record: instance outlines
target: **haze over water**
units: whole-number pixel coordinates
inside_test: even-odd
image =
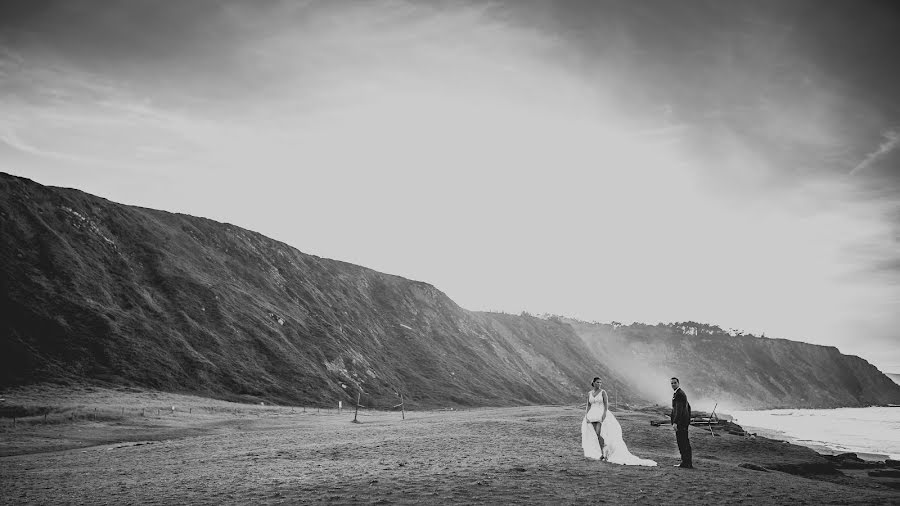
[[[900,407],[869,407],[864,408],[812,409],[787,409],[752,411],[736,411],[732,412],[736,422],[749,432],[762,429],[760,435],[782,437],[790,442],[810,447],[815,450],[824,453],[834,452],[839,453],[847,452],[886,455],[893,459],[900,459]]]

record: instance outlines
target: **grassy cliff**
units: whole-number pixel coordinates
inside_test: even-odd
[[[75,190],[43,186],[23,178],[0,174],[0,369],[0,387],[46,382],[105,382],[242,400],[333,405],[338,400],[353,401],[361,390],[371,403],[392,407],[402,393],[409,406],[454,406],[550,404],[580,402],[592,376],[601,376],[622,402],[668,399],[668,376],[680,376],[696,399],[710,399],[744,407],[826,407],[900,403],[900,387],[864,360],[839,353],[835,348],[749,336],[731,336],[712,326],[691,323],[651,326],[590,324],[573,320],[465,311],[434,286],[338,261],[316,257],[246,229],[201,218],[118,204]]]
[[[117,204],[76,190],[47,187],[4,174],[0,178],[0,265],[0,312],[7,315],[0,324],[0,385],[9,386],[50,380],[63,381],[95,380],[231,398],[320,403],[354,400],[359,389],[376,402],[392,406],[401,392],[411,406],[501,405],[571,402],[587,390],[590,376],[608,372],[597,368],[588,350],[568,325],[537,319],[465,311],[432,285],[302,253],[287,245],[240,227],[195,217]]]

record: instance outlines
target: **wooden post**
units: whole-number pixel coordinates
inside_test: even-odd
[[[141,416],[144,417],[145,415],[145,408],[142,408]]]
[[[362,393],[358,392],[358,397],[355,410],[354,416],[353,423],[359,423],[357,419],[358,409],[360,404],[361,394]]]
[[[401,408],[402,417],[405,421],[405,412],[403,404],[402,396],[403,395],[398,393],[401,399],[400,403],[391,407],[391,409],[393,409],[399,407]]]
[[[189,414],[192,414],[192,408],[189,408]]]

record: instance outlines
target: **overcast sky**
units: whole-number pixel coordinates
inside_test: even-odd
[[[900,12],[892,1],[499,1],[489,2],[319,1],[21,1],[0,3],[0,169],[48,185],[73,187],[122,203],[202,216],[252,229],[308,252],[431,283],[467,309],[560,314],[588,320],[650,323],[693,320],[760,334],[839,347],[842,352],[861,356],[886,372],[900,372],[900,69]]]

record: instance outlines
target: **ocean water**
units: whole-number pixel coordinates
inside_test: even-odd
[[[900,407],[869,407],[864,408],[812,409],[789,409],[730,412],[736,422],[749,432],[756,432],[762,436],[773,437],[809,447],[822,453],[838,453],[849,452],[858,453],[861,458],[866,458],[865,454],[881,455],[894,459],[900,459]]]

